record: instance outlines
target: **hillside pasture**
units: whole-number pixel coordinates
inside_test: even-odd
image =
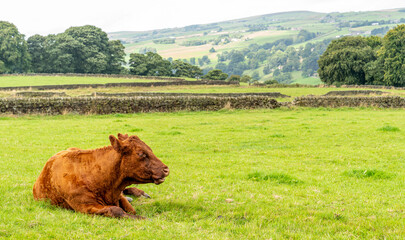
[[[350,109],[293,109],[204,112],[183,112],[173,113],[97,115],[30,116],[0,116],[0,129],[3,133],[0,143],[0,205],[0,238],[15,239],[62,239],[66,237],[80,239],[317,239],[401,239],[405,237],[404,225],[405,219],[404,206],[405,170],[404,165],[405,123],[402,110]],[[148,144],[162,161],[169,166],[171,172],[165,183],[158,186],[151,184],[137,186],[151,195],[151,199],[139,198],[132,203],[139,215],[147,217],[147,221],[120,220],[87,215],[54,207],[45,202],[33,201],[32,187],[47,159],[57,152],[70,147],[87,149],[109,145],[108,136],[119,132],[136,134]]]
[[[221,35],[226,34],[239,33],[240,29],[233,32],[210,33],[206,36],[198,35],[190,35],[178,37],[176,39],[176,43],[172,44],[157,44],[150,41],[125,45],[127,54],[134,53],[138,53],[140,49],[144,47],[155,48],[158,54],[165,58],[171,57],[174,59],[188,59],[192,57],[200,58],[206,54],[212,61],[216,61],[216,54],[219,52],[241,49],[247,47],[253,43],[262,44],[284,38],[292,37],[296,35],[299,31],[279,31],[273,30],[256,32],[250,33],[251,32],[241,33],[243,37],[237,41],[231,42],[224,45],[221,44],[217,45],[213,45],[209,43],[198,46],[182,46],[181,43],[185,41],[194,40],[206,40],[208,41],[217,38]],[[213,46],[217,52],[211,54],[209,51]],[[214,67],[216,63],[214,62],[210,66]]]

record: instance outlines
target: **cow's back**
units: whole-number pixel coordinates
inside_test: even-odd
[[[68,149],[60,152],[51,157],[46,163],[33,187],[33,195],[36,200],[40,200],[47,199],[51,201],[51,204],[58,205],[66,208],[71,209],[71,208],[65,201],[63,190],[65,184],[61,175],[68,170],[66,166],[71,166],[75,163],[71,156],[75,154],[75,151],[79,151],[81,149]]]

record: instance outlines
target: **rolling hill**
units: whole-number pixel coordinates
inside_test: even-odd
[[[162,29],[138,32],[125,31],[109,33],[110,39],[119,39],[124,43],[127,53],[155,51],[165,58],[180,59],[188,61],[192,58],[198,59],[205,56],[210,60],[199,66],[205,69],[215,68],[220,61],[218,55],[235,51],[244,51],[255,44],[260,46],[285,39],[293,39],[292,43],[285,47],[291,46],[297,49],[303,49],[307,43],[326,42],[347,35],[359,35],[368,36],[372,34],[382,36],[385,32],[399,24],[405,23],[405,9],[390,9],[392,10],[371,11],[367,12],[323,13],[304,11],[276,13],[207,24],[192,25],[179,28]],[[272,73],[268,74],[262,72],[268,61],[260,61],[255,68],[243,69],[243,73],[251,75],[255,74],[257,79],[264,80],[272,78]],[[297,69],[292,74],[292,82],[307,82],[315,84],[320,82],[315,78],[306,79],[300,76],[301,69]],[[312,34],[310,38],[298,39],[300,33],[304,30]],[[198,61],[190,61],[197,65]],[[223,63],[229,63],[228,58]],[[264,48],[267,52],[272,50]]]

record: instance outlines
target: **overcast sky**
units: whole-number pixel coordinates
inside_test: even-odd
[[[108,0],[2,0],[0,7],[0,21],[7,21],[16,25],[20,32],[28,36],[39,34],[43,35],[60,33],[72,26],[94,25],[107,32],[122,31],[136,31],[157,29],[173,27],[181,27],[194,24],[201,24],[271,13],[288,11],[305,10],[321,12],[332,12],[365,11],[398,8],[405,8],[405,0],[279,0],[275,1],[267,0],[147,0],[120,0],[114,1]]]

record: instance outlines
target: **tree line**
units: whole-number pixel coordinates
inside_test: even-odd
[[[126,65],[124,47],[122,43],[118,40],[109,40],[107,34],[99,28],[90,25],[69,28],[64,32],[59,34],[46,36],[34,35],[25,40],[24,35],[20,33],[14,24],[0,20],[0,73],[25,73],[29,72],[40,73],[72,73],[117,74],[134,74],[144,76],[165,76],[197,78],[203,76],[202,69],[197,66],[191,64],[180,60],[164,59],[156,52],[145,50],[145,53],[134,53],[130,54],[129,65],[129,69],[124,67]],[[218,79],[217,72],[213,71],[207,78]],[[219,74],[221,80],[228,78],[228,74]],[[208,57],[203,57],[201,65],[209,61]]]
[[[329,44],[326,50],[321,56],[318,62],[319,68],[318,72],[322,81],[328,84],[341,85],[339,84],[376,85],[383,85],[405,87],[405,25],[401,24],[387,32],[384,37],[372,36],[368,37],[356,36],[357,37],[349,36],[340,38],[333,41]]]
[[[124,47],[119,40],[109,40],[107,34],[100,29],[94,26],[71,27],[64,32],[59,34],[46,36],[34,35],[25,40],[23,35],[19,33],[15,25],[8,22],[1,21],[0,24],[0,73],[23,73],[27,72],[44,73],[88,73],[119,74],[124,70],[125,56]]]
[[[308,43],[297,48],[291,45],[304,42],[317,36],[317,34],[309,32],[305,30],[301,30],[296,38],[290,38],[280,39],[273,42],[269,42],[261,45],[257,44],[251,44],[246,48],[239,50],[225,51],[217,55],[218,59],[218,64],[214,67],[230,75],[241,75],[248,70],[252,71],[252,75],[253,79],[259,80],[259,75],[269,75],[265,78],[270,78],[278,82],[289,83],[292,79],[291,73],[295,71],[302,71],[303,77],[313,76],[317,72],[318,68],[317,60],[326,49],[331,40],[329,39],[313,43]]]

